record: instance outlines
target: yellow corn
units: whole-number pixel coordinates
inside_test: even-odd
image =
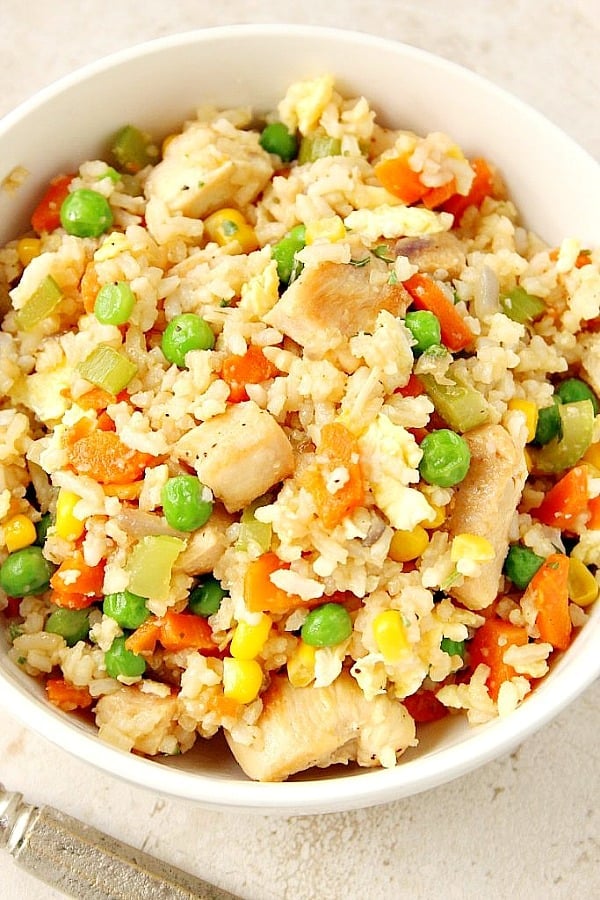
[[[508,402],[508,409],[512,411],[518,411],[523,413],[525,417],[527,430],[527,441],[528,443],[534,440],[537,428],[538,414],[538,409],[536,405],[533,401],[518,398],[514,398]]]
[[[333,243],[345,239],[346,235],[346,230],[342,220],[339,216],[335,215],[314,220],[306,224],[305,241],[308,246],[319,241]]]
[[[301,641],[287,662],[287,669],[288,679],[293,687],[306,687],[314,680],[315,674],[315,666],[316,648]]]
[[[234,631],[230,646],[230,652],[232,657],[241,660],[251,660],[256,658],[262,650],[268,638],[272,623],[271,617],[265,614],[261,614],[260,621],[256,624],[251,624],[241,620],[237,625]]]
[[[451,561],[455,562],[466,559],[475,562],[485,562],[494,559],[495,555],[495,551],[493,546],[489,540],[480,536],[468,533],[462,533],[455,536],[452,542],[451,549]]]
[[[433,520],[424,522],[423,525],[427,530],[433,530],[439,528],[443,524],[447,517],[445,507],[439,507],[431,503],[430,504],[436,515]]]
[[[568,591],[570,600],[577,605],[581,607],[586,607],[590,605],[597,599],[600,589],[598,583],[590,571],[581,560],[571,557],[569,560],[568,583]]]
[[[173,133],[166,136],[163,140],[161,146],[161,156],[164,157],[167,149],[169,145],[175,138],[179,136],[177,133]]]
[[[392,537],[389,550],[389,557],[396,562],[404,562],[413,560],[419,557],[424,551],[428,545],[429,541],[429,536],[426,530],[422,526],[418,525],[411,531],[399,530],[395,531]]]
[[[600,470],[600,442],[597,442],[590,445],[590,446],[581,459],[586,462],[592,465],[596,469]]]
[[[19,240],[17,244],[17,251],[18,257],[23,266],[27,266],[31,260],[40,255],[41,251],[41,241],[39,238],[29,237],[24,237]]]
[[[31,520],[26,516],[22,514],[17,514],[10,519],[4,526],[4,532],[6,547],[10,553],[29,546],[35,542],[37,536],[35,526]]]
[[[74,541],[78,539],[83,533],[84,529],[84,522],[74,514],[74,508],[81,498],[73,492],[61,488],[57,500],[55,529],[57,535],[65,540]]]
[[[225,657],[223,661],[223,692],[225,697],[244,704],[252,702],[258,695],[262,684],[263,674],[261,667],[256,660],[244,660]]]
[[[397,663],[409,646],[405,628],[401,614],[398,610],[388,609],[378,614],[373,621],[373,633],[378,650],[383,656],[385,662],[390,664]]]
[[[249,253],[258,248],[259,244],[254,230],[238,210],[231,208],[225,208],[212,213],[204,222],[205,230],[210,240],[217,242],[221,247],[237,243],[242,253]]]

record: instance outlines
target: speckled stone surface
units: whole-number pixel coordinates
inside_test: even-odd
[[[567,710],[513,753],[465,777],[430,792],[373,809],[311,817],[274,818],[235,813],[208,812],[183,801],[166,800],[122,783],[78,761],[25,728],[0,709],[0,779],[8,789],[21,791],[29,802],[49,804],[249,900],[390,900],[400,898],[457,900],[481,898],[594,898],[600,896],[600,683],[596,682]],[[505,0],[501,3],[490,0],[331,0],[326,4],[312,0],[227,0],[226,4],[197,0],[124,0],[120,4],[97,0],[0,0],[0,114],[4,114],[39,88],[80,65],[140,41],[194,28],[239,22],[290,22],[340,26],[392,37],[448,57],[484,75],[538,108],[600,160],[600,55],[600,11],[597,0]],[[57,900],[62,896],[22,872],[5,851],[0,851],[0,900]]]

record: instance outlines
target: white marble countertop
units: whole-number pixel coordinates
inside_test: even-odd
[[[145,790],[132,788],[78,761],[0,711],[0,781],[36,804],[47,803],[250,900],[342,900],[408,898],[458,900],[465,898],[591,898],[600,896],[600,683],[596,682],[567,710],[513,754],[436,790],[379,808],[311,817],[272,818],[247,814],[208,812],[181,801],[160,799]],[[484,75],[538,108],[600,160],[599,58],[600,30],[597,0],[503,0],[427,0],[330,0],[327,4],[313,0],[229,0],[225,4],[196,0],[123,0],[119,4],[98,0],[0,0],[0,116],[58,77],[87,62],[140,41],[190,29],[239,22],[291,22],[341,26],[392,37],[448,57]],[[7,900],[57,900],[62,896],[19,870],[7,852],[0,852],[0,899]]]

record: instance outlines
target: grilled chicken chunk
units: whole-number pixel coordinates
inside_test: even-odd
[[[405,256],[424,273],[433,274],[441,270],[447,272],[449,277],[454,278],[459,277],[466,262],[466,256],[462,245],[458,238],[450,232],[441,232],[433,235],[425,235],[417,237],[403,237],[396,241],[393,247],[393,251],[396,256]]]
[[[469,472],[457,489],[447,527],[451,538],[460,533],[468,533],[487,538],[495,549],[495,559],[482,564],[480,577],[467,579],[463,585],[453,589],[449,592],[466,607],[473,610],[484,609],[494,601],[497,595],[502,568],[508,550],[510,526],[518,505],[527,476],[523,447],[517,447],[507,430],[499,425],[485,425],[464,434],[471,453],[471,462]]]
[[[251,746],[243,745],[226,732],[228,743],[239,765],[250,778],[260,781],[280,781],[295,773],[313,766],[323,767],[355,760],[362,766],[380,766],[382,757],[402,753],[415,740],[415,724],[403,705],[383,694],[368,701],[352,676],[344,672],[328,687],[294,688],[285,676],[275,676],[263,697],[264,709],[257,723],[259,734]]]
[[[176,696],[161,697],[132,688],[124,687],[115,692],[101,697],[96,705],[96,723],[99,728],[99,736],[110,743],[153,756],[166,751],[175,734],[176,722],[179,701]]]
[[[284,431],[272,416],[251,400],[231,405],[223,414],[214,417],[191,430],[179,440],[174,449],[177,456],[195,468],[199,477],[223,503],[228,512],[240,510],[284,478],[291,474],[294,468],[294,459],[291,445]]]
[[[195,218],[201,218],[218,209],[231,206],[242,208],[254,200],[270,179],[273,169],[270,157],[259,145],[256,134],[232,129],[232,133],[218,131],[201,122],[192,125],[169,143],[164,158],[151,172],[146,182],[145,193],[149,200],[155,197],[164,202],[171,214],[181,214]]]
[[[284,293],[269,313],[264,317],[267,322],[302,346],[309,357],[318,358],[343,344],[347,339],[361,331],[373,331],[379,311],[386,310],[396,316],[403,315],[412,300],[401,284],[381,283],[381,272],[368,265],[362,267],[326,261],[317,266],[305,269]]]
[[[234,520],[221,506],[215,506],[208,522],[188,538],[187,546],[176,561],[175,568],[193,576],[212,572],[227,546],[227,530]]]

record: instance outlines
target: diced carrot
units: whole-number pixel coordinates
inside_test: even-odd
[[[578,255],[575,262],[575,268],[581,268],[587,265],[591,262],[590,254],[590,250],[582,250]]]
[[[435,721],[445,717],[448,713],[448,709],[438,700],[436,694],[431,690],[422,690],[403,699],[403,704],[416,723],[425,723]]]
[[[99,430],[104,431],[116,431],[116,426],[114,421],[105,410],[98,414],[97,422],[97,426]]]
[[[424,387],[418,376],[411,374],[406,385],[403,386],[396,389],[395,392],[399,394],[403,397],[407,397],[407,398],[419,396],[425,393]]]
[[[441,205],[442,209],[454,216],[455,224],[459,225],[465,211],[471,206],[480,207],[485,197],[493,195],[493,173],[487,161],[482,158],[474,158],[470,163],[474,176],[470,189],[467,195],[456,194]]]
[[[100,289],[100,283],[98,279],[97,272],[94,263],[90,261],[87,265],[80,282],[80,292],[84,308],[87,313],[93,313],[97,295]]]
[[[48,698],[51,703],[64,711],[70,712],[76,709],[84,709],[89,707],[93,704],[93,699],[87,687],[76,686],[62,678],[48,678],[45,686]]]
[[[64,441],[67,446],[71,446],[91,433],[95,428],[93,420],[87,417],[82,417],[73,425],[69,427],[64,436]]]
[[[497,700],[501,684],[517,675],[516,669],[504,662],[503,656],[510,646],[522,646],[528,643],[528,637],[526,629],[498,618],[488,619],[477,630],[469,645],[469,665],[472,672],[481,662],[491,669],[487,679],[487,685],[490,696],[493,700]]]
[[[222,694],[218,694],[208,699],[208,705],[209,709],[215,712],[222,718],[236,718],[240,712],[241,705],[238,701],[232,698],[226,697]]]
[[[414,438],[419,445],[429,433],[429,429],[422,427],[417,427],[415,428],[408,428],[406,429]]]
[[[463,350],[474,342],[474,336],[468,325],[441,288],[429,277],[420,273],[416,273],[403,283],[413,299],[414,306],[420,310],[427,310],[433,313],[438,319],[440,323],[442,341],[449,350],[456,352]]]
[[[105,410],[108,405],[128,400],[130,394],[125,390],[116,396],[99,387],[94,387],[79,397],[76,402],[82,409],[89,410],[94,410],[98,412]]]
[[[94,604],[98,598],[94,596],[75,592],[64,592],[53,590],[50,597],[53,604],[58,607],[67,609],[80,610],[88,608]]]
[[[218,653],[218,649],[212,638],[212,631],[206,619],[192,613],[179,613],[172,611],[168,611],[162,620],[160,628],[159,641],[166,650],[174,652],[189,649],[194,649],[210,654]]]
[[[96,430],[75,441],[69,449],[69,462],[78,474],[90,476],[102,484],[128,484],[141,478],[146,468],[158,462],[157,458],[127,447],[113,431]]]
[[[283,562],[272,552],[267,552],[249,563],[244,580],[244,596],[246,605],[251,612],[265,612],[284,613],[307,604],[298,596],[289,594],[274,584],[270,579],[270,575],[277,570],[289,568],[287,564]]]
[[[456,181],[453,177],[451,180],[440,186],[434,188],[430,188],[424,195],[422,199],[424,206],[429,209],[435,209],[439,207],[451,198],[456,192]]]
[[[104,575],[104,560],[94,566],[90,566],[86,563],[81,550],[76,550],[71,557],[63,561],[50,580],[51,587],[60,595],[79,594],[95,597],[102,594]]]
[[[600,530],[600,496],[592,499],[588,502],[589,517],[586,523],[586,528],[589,530]]]
[[[231,355],[224,360],[221,372],[221,377],[230,387],[229,401],[238,402],[248,400],[248,395],[246,391],[246,385],[260,383],[273,377],[277,374],[277,370],[263,353],[262,349],[254,345],[250,345],[244,355]]]
[[[60,227],[60,208],[69,191],[69,186],[75,175],[59,175],[52,180],[33,212],[31,219],[32,228],[39,233],[50,232]]]
[[[161,632],[161,627],[158,623],[156,616],[148,619],[127,637],[125,644],[126,648],[132,652],[138,654],[152,654],[154,651]]]
[[[419,174],[410,167],[407,156],[399,156],[380,161],[374,168],[374,173],[380,182],[388,191],[396,196],[408,205],[418,202],[430,189],[422,183]]]
[[[122,500],[134,500],[138,498],[141,492],[143,485],[143,480],[138,480],[138,481],[126,484],[107,484],[103,485],[104,493],[108,496],[117,497]]]
[[[586,465],[580,465],[573,468],[556,483],[545,496],[540,506],[531,510],[531,514],[543,524],[558,528],[562,531],[577,531],[577,519],[588,511],[588,469]]]
[[[352,510],[365,502],[364,482],[358,458],[358,448],[356,440],[349,430],[340,423],[331,423],[324,426],[321,431],[320,443],[317,449],[317,457],[323,459],[323,464],[307,470],[302,479],[302,484],[312,495],[320,518],[327,529],[335,528]],[[335,469],[345,470],[348,479],[331,491],[328,479]]]
[[[522,604],[531,601],[537,610],[536,622],[540,635],[540,640],[551,644],[555,649],[566,650],[571,640],[572,625],[569,613],[568,577],[569,571],[569,560],[567,556],[558,553],[549,555],[528,584],[522,599]]]

